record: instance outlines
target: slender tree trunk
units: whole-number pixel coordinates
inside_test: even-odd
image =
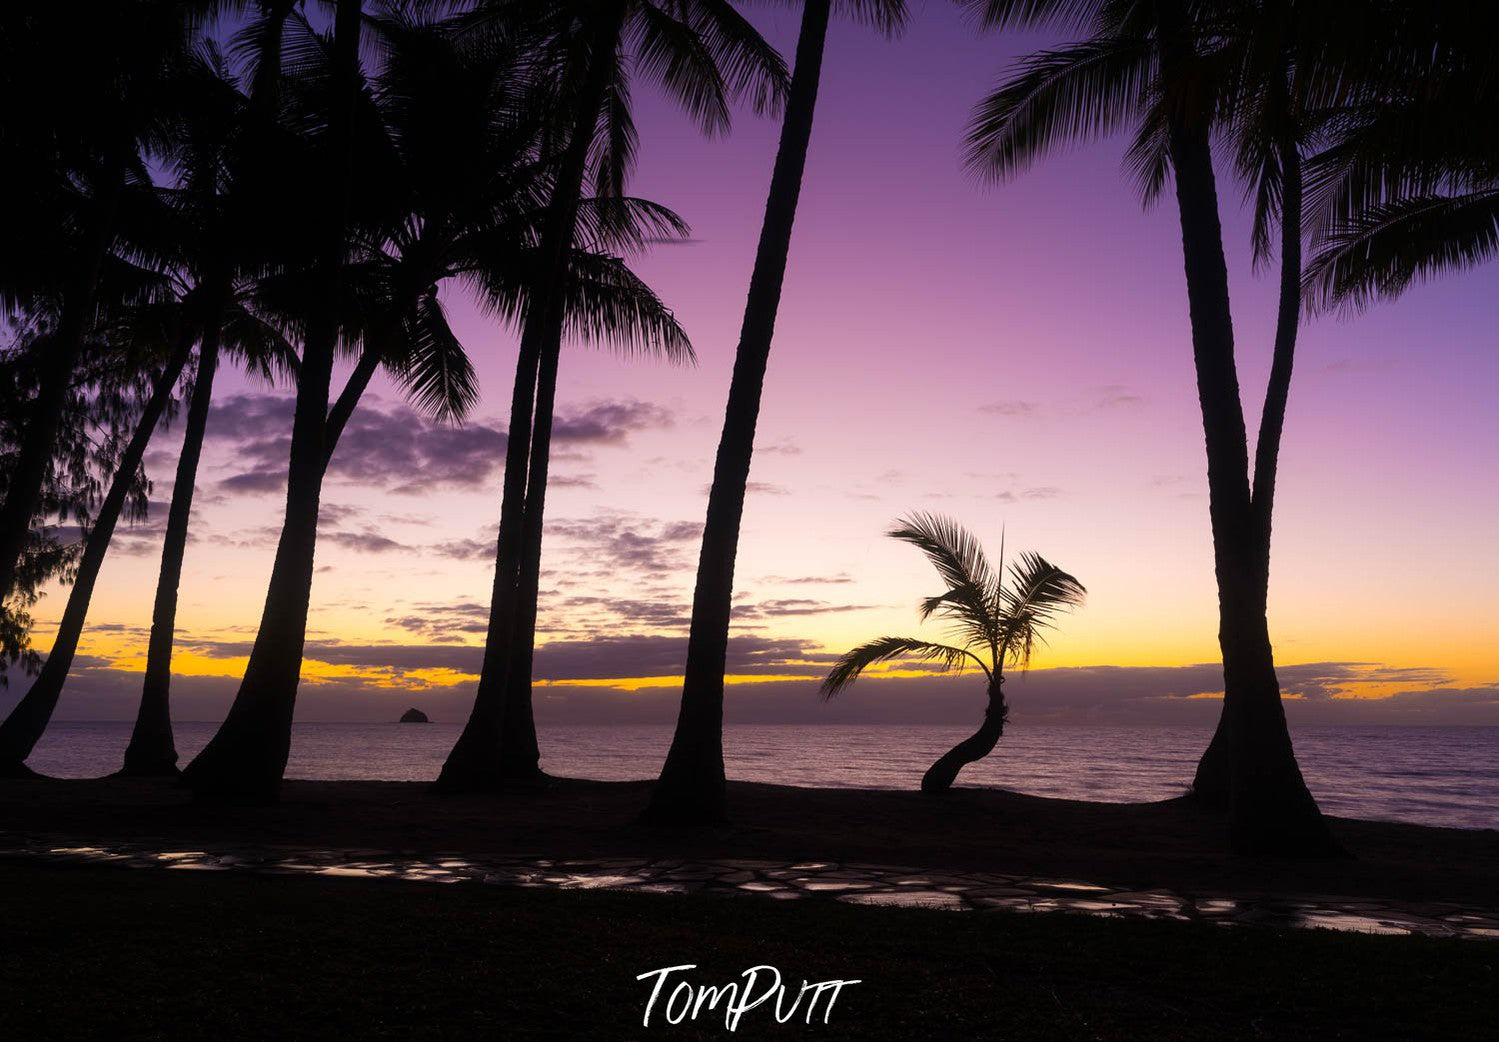
[[[211,401],[221,338],[221,316],[215,313],[205,326],[195,381],[187,415],[185,436],[179,458],[164,539],[141,699],[131,739],[124,754],[122,776],[175,776],[179,773],[169,708],[171,665],[179,590],[197,474]]]
[[[327,421],[325,439],[325,454],[329,461],[345,427],[380,363],[380,352],[372,346],[367,345],[329,414]]]
[[[135,430],[125,450],[85,542],[85,547],[52,648],[42,669],[28,691],[0,727],[0,776],[18,776],[32,773],[24,765],[49,722],[69,672],[86,619],[89,603],[115,528],[153,432],[161,418],[191,352],[192,339],[189,335],[175,352],[157,380]]]
[[[529,721],[529,699],[522,715],[507,705],[506,691],[517,626],[522,610],[520,579],[524,552],[534,405],[540,361],[549,348],[548,333],[555,313],[559,342],[568,256],[572,247],[587,157],[612,72],[625,8],[616,3],[601,23],[589,49],[590,66],[579,97],[577,113],[560,165],[544,224],[536,282],[532,288],[518,356],[507,439],[506,463],[490,614],[480,679],[470,717],[443,766],[434,787],[447,792],[490,790],[504,786],[511,775],[502,748],[506,720],[512,715],[524,716],[521,745],[535,746],[534,723]]]
[[[561,308],[557,308],[555,329],[549,327],[540,360],[523,525],[522,545],[516,586],[517,604],[503,698],[498,768],[505,777],[518,780],[542,778],[532,699],[535,633],[538,609],[540,566],[544,529],[544,514],[561,337]]]
[[[1323,856],[1339,850],[1297,768],[1285,720],[1266,622],[1265,577],[1250,486],[1247,441],[1236,370],[1227,277],[1206,119],[1180,105],[1169,114],[1169,141],[1181,226],[1196,372],[1208,459],[1209,503],[1219,595],[1219,638],[1224,670],[1231,844],[1237,853]],[[1178,28],[1187,24],[1175,0],[1158,0],[1163,62],[1168,74],[1182,72],[1191,56]]]
[[[290,452],[285,519],[273,567],[260,626],[239,691],[221,728],[182,774],[198,800],[272,802],[278,798],[287,759],[304,646],[313,575],[321,488],[328,460],[327,432],[330,384],[339,330],[337,313],[349,216],[349,190],[353,177],[353,115],[358,92],[358,54],[362,9],[360,0],[339,0],[334,26],[334,64],[344,86],[333,121],[344,165],[318,266],[320,284],[316,311],[310,316],[298,378]]]
[[[710,493],[695,589],[683,694],[674,738],[645,815],[647,821],[677,824],[707,823],[725,819],[727,809],[722,744],[724,681],[736,555],[760,403],[811,133],[830,12],[830,0],[806,0],[784,120],[753,271]]]
[[[100,270],[111,243],[121,185],[112,177],[101,194],[101,216],[86,245],[77,281],[65,291],[60,320],[48,352],[36,398],[32,402],[15,466],[8,478],[6,494],[0,509],[0,603],[8,598],[14,586],[17,567],[30,535],[30,527],[59,433],[62,414],[86,336],[93,323]]]
[[[935,793],[948,791],[962,768],[989,755],[1003,734],[1008,715],[1008,707],[1002,691],[1003,678],[998,676],[989,688],[989,697],[983,724],[973,735],[961,742],[935,762],[923,775],[921,786],[922,792]]]

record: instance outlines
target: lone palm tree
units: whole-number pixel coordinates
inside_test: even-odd
[[[1271,505],[1295,339],[1300,266],[1300,125],[1285,119],[1287,102],[1296,98],[1286,64],[1267,77],[1266,64],[1234,49],[1264,34],[1256,5],[1196,5],[1177,0],[1089,0],[962,0],[988,28],[1049,24],[1084,31],[1088,39],[1027,58],[1019,76],[980,102],[970,127],[968,162],[993,179],[1012,176],[1051,148],[1124,128],[1136,131],[1130,158],[1150,194],[1172,178],[1180,221],[1194,360],[1205,438],[1225,692],[1222,720],[1199,773],[1205,800],[1227,805],[1232,846],[1241,853],[1315,856],[1341,853],[1299,771],[1286,722],[1266,619]],[[1271,164],[1260,185],[1284,201],[1282,295],[1274,358],[1252,476],[1234,349],[1234,331],[1212,153],[1213,132],[1244,128],[1246,98],[1267,101],[1271,119],[1238,139],[1240,163],[1255,156]],[[1263,230],[1276,211],[1261,205],[1257,228]],[[1284,60],[1295,44],[1269,48]],[[1265,4],[1283,12],[1291,3]]]
[[[710,823],[724,819],[727,812],[722,737],[724,679],[737,551],[759,410],[812,128],[833,0],[804,0],[793,73],[740,335],[710,493],[696,580],[681,704],[673,740],[644,816],[649,821],[676,824]],[[889,34],[899,31],[907,15],[903,0],[856,0],[839,8]]]
[[[1009,568],[1009,582],[1006,586],[1003,553],[997,568],[991,565],[975,536],[948,518],[917,513],[886,534],[920,548],[947,585],[945,592],[922,600],[918,611],[923,622],[934,615],[950,622],[950,644],[915,637],[885,636],[861,644],[843,655],[820,686],[822,695],[828,700],[855,682],[865,669],[879,662],[910,655],[937,666],[939,672],[959,672],[973,663],[985,676],[988,700],[981,728],[937,760],[923,775],[921,787],[924,792],[948,791],[961,768],[988,755],[1002,736],[1009,711],[1003,692],[1005,666],[1027,667],[1035,650],[1058,613],[1081,606],[1087,591],[1076,579],[1035,553],[1023,553]]]

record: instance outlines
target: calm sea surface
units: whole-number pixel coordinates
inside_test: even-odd
[[[1293,736],[1305,777],[1325,812],[1343,816],[1469,828],[1499,828],[1499,727],[1315,727],[1298,729]],[[959,780],[966,785],[1001,787],[1042,796],[1119,802],[1154,801],[1181,794],[1210,733],[1193,727],[1012,727],[991,757],[965,769]],[[968,732],[958,727],[730,725],[725,733],[728,774],[739,780],[822,787],[915,788],[926,766]],[[295,728],[287,777],[303,779],[430,780],[458,735],[457,723],[423,725],[299,723]],[[670,726],[554,727],[541,732],[543,767],[557,775],[605,780],[654,778],[672,737]],[[127,723],[54,722],[28,764],[42,773],[66,777],[94,777],[117,770],[130,733]],[[215,724],[181,722],[175,731],[183,764],[211,738]]]

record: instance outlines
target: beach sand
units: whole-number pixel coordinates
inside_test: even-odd
[[[651,828],[635,821],[651,784],[558,780],[542,789],[474,796],[438,796],[419,783],[288,781],[278,805],[253,807],[194,805],[185,789],[170,782],[114,779],[79,781],[31,779],[0,782],[0,828],[12,843],[32,836],[78,844],[161,843],[164,850],[250,845],[370,850],[465,856],[819,859],[1080,880],[1127,888],[1166,887],[1185,893],[1365,897],[1416,903],[1445,901],[1494,906],[1499,872],[1499,832],[1333,819],[1334,832],[1355,857],[1345,861],[1292,861],[1229,857],[1223,821],[1182,799],[1150,804],[1112,804],[1046,799],[993,789],[958,789],[939,797],[913,792],[809,788],[730,783],[730,824],[694,829]]]

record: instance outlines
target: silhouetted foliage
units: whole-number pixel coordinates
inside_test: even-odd
[[[937,673],[960,673],[969,665],[975,666],[985,675],[988,703],[982,728],[940,758],[922,777],[923,792],[947,791],[962,767],[989,754],[1002,736],[1009,710],[1002,690],[1007,666],[1027,667],[1046,630],[1054,626],[1057,615],[1082,605],[1087,592],[1079,581],[1034,552],[1021,553],[1009,566],[1007,583],[1003,549],[997,566],[991,564],[976,537],[947,517],[919,513],[899,521],[887,535],[917,547],[938,572],[947,589],[920,602],[918,610],[922,622],[934,616],[948,623],[947,642],[900,636],[881,636],[851,649],[840,658],[821,685],[822,697],[830,699],[855,682],[869,666],[903,657],[915,657]]]

